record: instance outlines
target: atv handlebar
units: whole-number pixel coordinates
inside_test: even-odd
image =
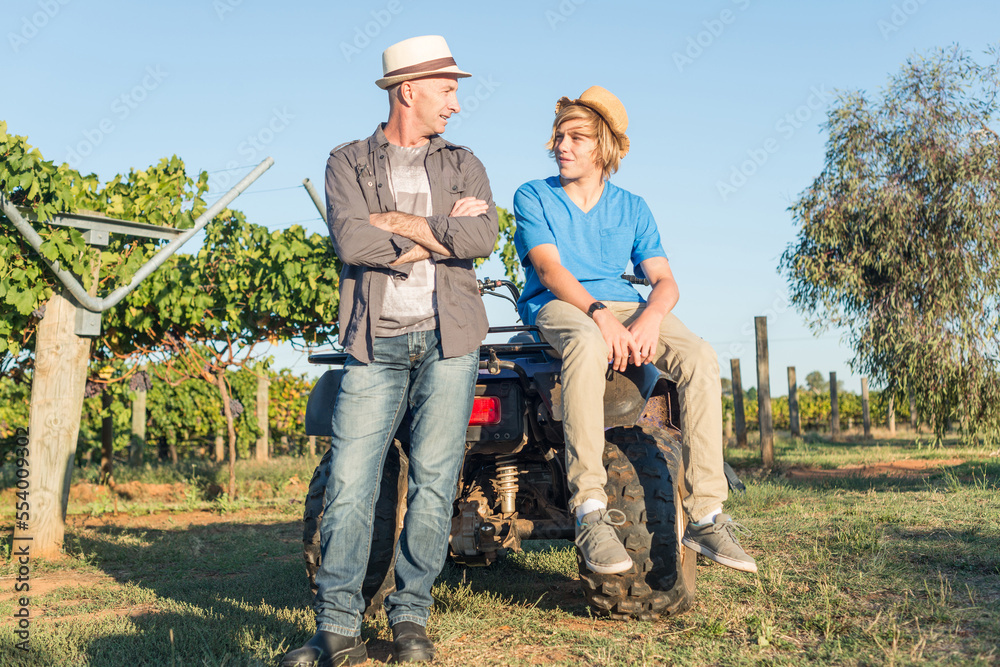
[[[520,292],[518,288],[512,281],[501,279],[495,279],[485,278],[477,281],[477,285],[480,295],[488,295],[495,296],[509,300],[516,304],[520,297]],[[494,290],[500,289],[502,287],[507,288],[511,295],[512,299],[505,295],[496,293]]]
[[[650,286],[651,284],[649,280],[644,278],[639,278],[633,275],[623,274],[621,278],[631,284],[636,285]]]

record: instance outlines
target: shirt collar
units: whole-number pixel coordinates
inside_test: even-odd
[[[384,133],[384,129],[385,123],[380,123],[377,128],[370,141],[370,147],[373,151],[379,148],[384,148],[390,143]],[[433,135],[429,138],[430,144],[428,151],[428,155],[444,148],[448,143],[439,135]]]

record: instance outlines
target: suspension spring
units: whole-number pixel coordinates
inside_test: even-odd
[[[518,471],[516,454],[503,454],[496,457],[496,471],[501,513],[510,514],[515,512],[515,503],[518,490]]]

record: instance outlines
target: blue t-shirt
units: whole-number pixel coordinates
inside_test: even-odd
[[[560,183],[558,176],[531,181],[519,187],[514,197],[514,211],[516,220],[515,245],[525,271],[526,283],[518,304],[518,310],[523,322],[531,326],[542,306],[556,298],[540,281],[534,268],[527,259],[528,252],[540,244],[554,244],[558,250],[561,263],[595,299],[605,301],[643,302],[644,300],[632,285],[621,278],[631,260],[637,275],[642,276],[640,262],[653,257],[666,257],[653,216],[642,198],[606,182],[600,201],[586,214],[568,197]]]

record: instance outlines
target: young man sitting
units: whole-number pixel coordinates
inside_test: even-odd
[[[594,85],[575,100],[559,99],[548,148],[558,164],[559,176],[524,183],[515,194],[516,246],[526,273],[526,285],[518,306],[523,322],[538,326],[542,337],[562,359],[563,422],[571,503],[577,518],[576,543],[588,569],[607,574],[628,571],[633,562],[613,527],[625,519],[620,512],[608,509],[605,491],[603,391],[609,362],[619,371],[629,364],[653,363],[677,384],[680,399],[687,496],[683,504],[689,520],[682,543],[722,565],[756,573],[756,563],[740,546],[733,529],[740,527],[721,511],[728,490],[723,468],[720,375],[715,351],[671,313],[680,296],[652,215],[643,199],[611,184],[609,180],[628,151],[627,115],[621,102],[607,90]],[[621,277],[631,259],[636,274],[647,277],[653,287],[647,301]]]

